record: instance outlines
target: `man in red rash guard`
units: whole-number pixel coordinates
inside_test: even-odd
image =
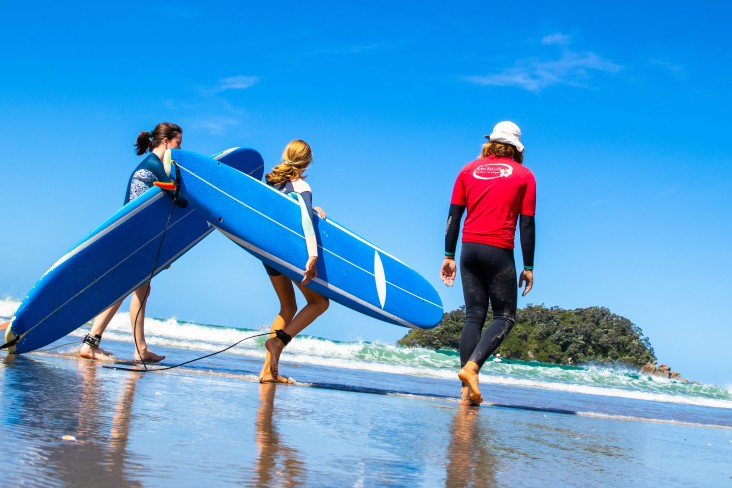
[[[458,175],[453,190],[445,237],[445,256],[441,268],[441,277],[447,286],[452,286],[456,273],[455,254],[462,216],[467,208],[467,217],[464,223],[460,267],[466,311],[466,317],[460,337],[461,369],[457,376],[463,381],[461,404],[476,405],[483,401],[479,388],[479,371],[486,360],[498,347],[514,325],[517,305],[517,281],[513,250],[516,227],[520,221],[520,237],[524,268],[518,280],[518,287],[525,285],[523,297],[532,289],[535,241],[535,227],[536,185],[533,173],[522,165],[524,148],[520,140],[521,132],[516,124],[506,121],[497,124],[483,146],[480,158],[465,165]],[[483,330],[489,304],[493,311],[493,321]]]

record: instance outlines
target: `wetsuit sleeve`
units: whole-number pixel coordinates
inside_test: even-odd
[[[311,191],[295,192],[301,211],[303,232],[306,242],[309,257],[318,257],[317,240],[315,234],[313,216],[312,195]]]
[[[534,264],[535,244],[535,219],[533,215],[531,216],[520,214],[520,240],[521,244],[524,268],[527,269],[533,269]]]
[[[445,236],[445,256],[455,256],[460,227],[460,223],[465,209],[465,206],[452,203],[450,206],[447,222]]]

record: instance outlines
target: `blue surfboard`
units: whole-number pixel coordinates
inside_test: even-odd
[[[300,206],[296,200],[257,180],[234,170],[210,158],[189,151],[173,150],[166,153],[166,169],[176,173],[174,166],[178,167],[180,191],[202,216],[234,242],[263,261],[294,280],[300,281],[304,274],[304,266],[308,257],[302,227],[302,216]],[[432,328],[441,321],[443,314],[441,299],[436,291],[422,276],[395,257],[329,218],[325,219],[315,216],[315,230],[319,251],[317,275],[308,286],[319,293],[347,307],[383,321],[411,328]]]
[[[173,205],[172,201],[160,188],[152,188],[123,207],[85,237],[53,265],[37,282],[19,306],[5,333],[6,343],[20,337],[19,341],[8,350],[12,353],[26,353],[45,346],[75,330],[158,274],[214,230],[191,204],[184,208]],[[264,171],[263,159],[256,150],[242,148],[233,148],[214,155],[211,160],[226,165],[235,173],[252,180],[261,179]]]

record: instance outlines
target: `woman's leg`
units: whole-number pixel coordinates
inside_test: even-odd
[[[123,300],[120,300],[101,313],[95,318],[91,329],[88,335],[97,340],[101,340],[102,335],[121,305]],[[93,346],[87,342],[83,342],[79,352],[80,356],[87,359],[98,360],[112,362],[115,360],[114,356],[97,346]]]
[[[316,292],[296,282],[295,284],[303,294],[307,302],[306,306],[296,314],[292,320],[284,327],[283,332],[291,337],[295,336],[309,325],[319,316],[326,311],[329,306],[329,300]],[[270,354],[270,369],[271,373],[274,378],[278,378],[278,362],[281,353],[286,344],[279,337],[272,337],[264,344]]]
[[[165,359],[165,356],[158,355],[149,350],[145,339],[144,328],[145,310],[150,291],[150,284],[149,282],[139,287],[133,292],[130,304],[130,318],[135,344],[134,360],[149,363],[154,363]]]
[[[269,276],[273,287],[280,303],[280,310],[277,316],[273,320],[270,331],[280,330],[284,329],[293,318],[297,311],[297,304],[292,281],[283,274]],[[287,378],[272,375],[270,368],[271,360],[271,355],[269,349],[267,350],[264,364],[259,376],[260,382],[264,383],[275,382],[288,382]]]

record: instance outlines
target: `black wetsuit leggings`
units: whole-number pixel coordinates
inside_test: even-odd
[[[461,367],[468,361],[473,361],[481,367],[489,356],[497,349],[514,325],[517,303],[517,279],[513,249],[505,249],[483,244],[463,242],[461,254],[460,267],[466,311],[466,317],[460,338],[460,351]],[[493,319],[483,332],[483,326],[487,315],[489,303],[492,307]]]

